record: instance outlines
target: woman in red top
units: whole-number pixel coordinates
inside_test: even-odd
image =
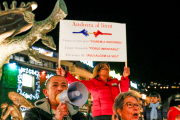
[[[121,80],[119,82],[117,78],[111,78],[109,75],[110,67],[108,63],[100,63],[96,65],[93,71],[93,78],[89,81],[83,80],[79,82],[81,82],[85,85],[90,92],[93,98],[93,110],[92,117],[93,115],[93,120],[111,120],[112,114],[113,116],[113,111],[112,109],[114,101],[117,95],[121,92],[125,92],[129,90],[129,81],[128,77],[130,74],[130,68],[126,67],[128,68],[124,67],[123,77],[122,75]],[[78,80],[68,72],[66,72],[60,67],[61,68],[57,68],[57,74],[58,74],[65,77],[69,84],[70,84],[73,82],[78,81],[80,80]]]
[[[170,110],[168,112],[168,120],[180,120],[180,99],[172,99],[170,103]]]

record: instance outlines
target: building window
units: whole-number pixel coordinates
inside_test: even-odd
[[[48,67],[48,61],[45,61],[44,59],[44,67]]]
[[[43,66],[43,63],[41,58],[40,61],[39,66]]]
[[[14,59],[14,55],[12,54],[10,58],[10,59]]]
[[[24,60],[24,56],[20,56],[20,57],[19,61],[24,62],[26,62]]]
[[[53,68],[53,62],[50,62],[49,60],[49,65],[47,65],[51,68]]]
[[[39,63],[35,62],[35,65],[39,65]]]
[[[31,58],[30,60],[30,64],[35,64],[35,63]]]
[[[22,78],[22,91],[25,92],[30,93],[34,93],[35,91],[35,76],[29,74],[23,73]]]
[[[14,59],[18,61],[20,60],[18,59],[20,59],[18,55],[15,55]]]

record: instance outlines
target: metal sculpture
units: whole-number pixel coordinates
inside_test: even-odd
[[[23,119],[20,108],[23,107],[29,109],[33,107],[34,107],[28,100],[18,93],[17,93],[13,91],[12,91],[8,93],[8,95],[10,99],[11,101],[12,99],[13,104],[11,105],[6,104],[8,103],[4,103],[1,105],[2,111],[1,118],[2,120],[6,120],[6,119],[10,114],[13,119],[14,120],[23,120]]]
[[[8,8],[8,6],[7,2],[3,2],[4,8],[5,8],[4,12],[0,7],[0,77],[1,79],[2,71],[2,66],[6,63],[8,63],[11,55],[15,53],[19,52],[23,50],[28,50],[29,54],[27,55],[32,59],[37,62],[40,62],[37,51],[31,48],[32,45],[39,40],[42,39],[42,43],[48,47],[55,50],[56,49],[56,45],[55,45],[52,37],[45,35],[49,32],[54,29],[59,21],[67,16],[67,9],[65,4],[63,0],[58,0],[51,15],[46,19],[41,21],[35,21],[34,18],[35,15],[31,12],[35,9],[36,9],[37,5],[35,2],[30,2],[26,4],[25,3],[21,3],[20,7],[16,9],[16,1],[13,1],[11,5],[11,9]],[[30,29],[30,31],[24,35],[18,36],[14,36],[27,30]]]

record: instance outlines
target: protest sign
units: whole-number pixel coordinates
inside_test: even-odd
[[[99,61],[109,61],[124,62],[127,60],[126,51],[126,28],[125,24],[116,23],[108,22],[98,22],[86,21],[66,20],[61,20],[60,23],[60,34],[59,55],[59,59],[62,60],[78,60]]]

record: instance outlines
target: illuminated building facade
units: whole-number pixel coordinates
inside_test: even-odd
[[[43,95],[43,90],[45,87],[45,81],[50,77],[56,74],[56,69],[58,65],[57,63],[58,61],[58,55],[55,53],[43,50],[44,49],[39,49],[41,54],[39,55],[41,62],[42,63],[37,63],[32,60],[28,57],[28,53],[27,51],[23,51],[12,55],[10,61],[10,63],[4,65],[3,68],[3,74],[0,83],[0,105],[5,102],[11,104],[12,102],[8,97],[8,92],[13,91],[17,92],[25,97],[25,98],[33,103],[39,99],[45,98],[44,93]],[[92,76],[92,72],[93,68],[83,63],[78,61],[76,63],[75,61],[71,62],[65,61],[61,61],[61,66],[67,71],[68,71],[74,76],[78,79],[83,80],[89,80]],[[22,109],[23,112],[26,109]],[[1,108],[0,110],[0,115],[1,113]],[[84,107],[81,108],[85,108],[85,105]]]
[[[45,81],[51,76],[55,75],[56,73],[56,69],[58,66],[58,56],[56,53],[49,51],[44,50],[40,48],[32,47],[37,50],[38,50],[40,54],[39,55],[41,63],[37,63],[32,60],[28,57],[28,53],[27,51],[23,51],[12,55],[9,64],[5,64],[3,68],[3,73],[2,78],[0,82],[0,91],[1,89],[0,96],[0,104],[5,103],[3,102],[12,103],[9,99],[8,96],[8,92],[13,91],[17,92],[24,96],[27,99],[33,103],[39,99],[44,98],[43,90],[45,87]],[[81,62],[77,61],[61,61],[61,66],[67,71],[68,71],[79,80],[88,80],[93,77],[92,76],[93,66],[92,62],[82,61]],[[121,76],[120,74],[115,74],[117,73],[113,70],[114,71],[110,71],[110,76],[117,78],[120,80]],[[86,112],[88,111],[88,104],[86,104],[80,108],[81,111]],[[138,91],[137,86],[136,84],[131,81],[131,89],[136,90]],[[91,102],[92,98],[89,94],[89,98],[88,101]],[[23,112],[26,109],[22,109]]]

